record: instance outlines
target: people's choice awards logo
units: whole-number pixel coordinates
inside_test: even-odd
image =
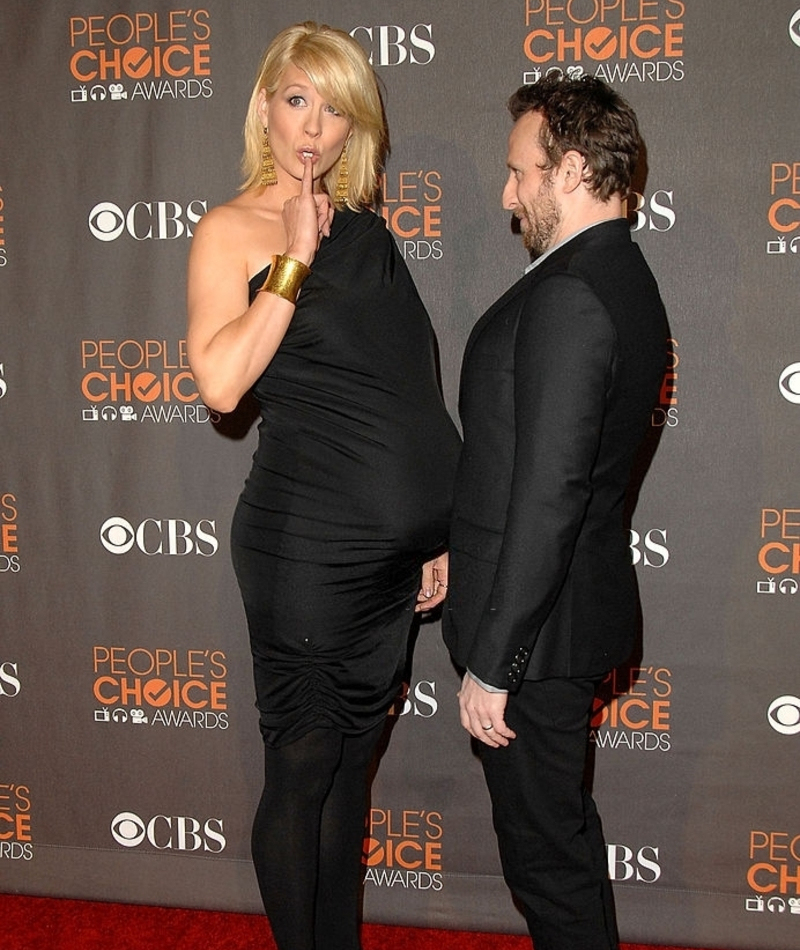
[[[767,240],[766,251],[768,255],[784,255],[788,253],[796,255],[800,252],[800,234],[788,237],[800,227],[800,171],[800,162],[772,162],[770,169],[770,195],[771,201],[767,214],[767,220],[772,230],[778,234]]]
[[[202,822],[192,817],[157,815],[145,822],[142,818],[133,812],[125,811],[117,814],[112,820],[110,826],[111,834],[115,842],[125,848],[135,848],[147,842],[150,846],[160,851],[169,850],[187,852],[221,853],[226,847],[222,818],[210,818]]]
[[[17,500],[14,494],[6,492],[0,494],[0,574],[15,574],[20,572],[21,568],[18,535],[18,517]]]
[[[797,578],[800,574],[800,508],[762,508],[761,513],[760,534],[761,544],[758,554],[758,564],[768,576],[758,581],[756,589],[758,594],[777,594],[796,595],[800,587]],[[780,575],[785,575],[779,580],[775,579]]]
[[[81,341],[81,394],[90,403],[81,410],[83,421],[93,423],[203,423],[219,421],[220,415],[201,403],[188,360],[185,340],[129,339],[124,340],[98,339]]]
[[[652,82],[679,81],[684,78],[684,0],[652,0],[638,4],[597,2],[575,3],[562,0],[527,0],[524,6],[526,33],[523,42],[523,51],[529,67],[523,74],[523,83],[532,83],[554,70],[578,77],[587,70],[608,82]]]
[[[784,831],[758,829],[750,831],[749,856],[750,865],[747,874],[747,883],[757,896],[745,898],[745,910],[752,912],[763,912],[800,914],[800,838],[800,834]]]
[[[225,653],[220,650],[150,648],[97,645],[93,649],[93,694],[100,707],[95,709],[94,718],[97,723],[183,727],[202,730],[226,730],[229,724],[227,711],[227,663]]]
[[[380,211],[397,242],[405,259],[419,261],[437,261],[443,258],[442,231],[442,175],[437,169],[422,169],[392,172],[391,178],[387,173],[382,174]]]
[[[591,722],[591,739],[599,748],[635,750],[645,752],[667,752],[671,750],[670,728],[672,681],[672,671],[663,667],[648,666],[616,669],[607,675],[598,690]]]
[[[788,401],[795,404],[800,404],[800,362],[795,362],[784,368],[780,375],[778,386],[780,394]]]
[[[105,102],[122,102],[136,100],[167,100],[208,98],[213,95],[211,75],[211,32],[208,9],[177,9],[160,12],[136,12],[70,17],[68,25],[70,51],[69,70],[73,81],[70,96],[72,103]]]
[[[13,783],[0,783],[0,860],[31,860],[33,856],[31,821],[32,806],[29,786]]]
[[[770,726],[777,732],[783,735],[800,735],[800,698],[792,695],[782,695],[771,702],[767,711],[767,720]]]
[[[673,427],[679,425],[678,406],[678,368],[680,361],[680,357],[678,353],[678,341],[671,337],[667,342],[667,359],[665,371],[659,394],[658,404],[654,407],[651,417],[651,425],[656,428],[664,426]]]
[[[386,809],[374,808],[370,810],[368,834],[364,843],[364,862],[367,866],[364,882],[381,887],[393,887],[398,885],[404,889],[427,890],[442,890],[442,853],[443,819],[439,811],[408,809]]]

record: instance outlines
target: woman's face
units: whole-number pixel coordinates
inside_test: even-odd
[[[270,145],[279,177],[282,171],[297,180],[301,180],[305,161],[312,161],[315,184],[338,161],[350,132],[350,122],[319,94],[306,73],[291,63],[284,70],[274,95],[268,100],[263,90],[259,104],[259,115],[269,133]]]

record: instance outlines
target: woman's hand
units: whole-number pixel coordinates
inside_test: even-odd
[[[287,255],[308,265],[312,262],[323,236],[329,236],[334,210],[328,194],[313,192],[313,162],[309,159],[305,160],[300,193],[287,200],[284,204],[282,215],[287,237]]]
[[[431,610],[443,602],[447,594],[449,573],[449,554],[446,552],[435,559],[424,564],[422,570],[421,588],[417,596],[417,604],[414,612],[421,612]]]

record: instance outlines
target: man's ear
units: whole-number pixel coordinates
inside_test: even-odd
[[[561,176],[565,193],[572,193],[584,180],[586,164],[585,159],[577,150],[569,150],[563,156],[560,165]]]

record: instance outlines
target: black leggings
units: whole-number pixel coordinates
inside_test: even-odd
[[[331,729],[315,729],[294,742],[279,748],[265,747],[265,785],[255,817],[252,834],[252,853],[262,899],[279,950],[360,950],[358,935],[363,844],[370,763],[383,729],[383,723],[364,734],[349,737]]]

